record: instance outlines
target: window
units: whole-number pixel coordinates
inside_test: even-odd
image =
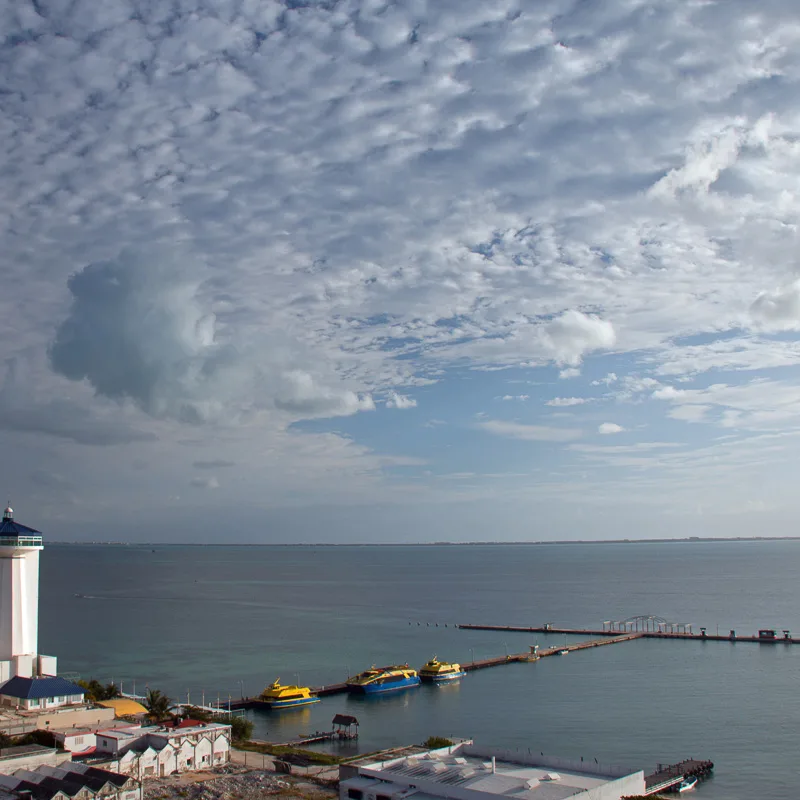
[[[38,707],[40,703],[39,699],[30,699],[29,702],[29,707],[33,708]]]
[[[350,788],[348,791],[348,796],[349,800],[362,800],[363,796],[363,792],[360,790]]]
[[[76,745],[83,745],[84,743],[84,736],[78,736],[73,738],[73,744]]]

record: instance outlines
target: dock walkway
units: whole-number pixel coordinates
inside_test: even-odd
[[[690,759],[672,765],[659,765],[658,770],[650,775],[645,776],[646,796],[667,790],[677,785],[688,777],[695,777],[702,778],[708,776],[714,768],[713,762]]]

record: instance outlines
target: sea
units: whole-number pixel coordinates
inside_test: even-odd
[[[787,629],[800,636],[800,541],[763,541],[397,546],[259,546],[47,545],[41,555],[40,651],[59,656],[59,672],[121,684],[123,691],[139,694],[156,687],[177,701],[206,704],[258,693],[272,680],[314,686],[338,682],[374,664],[407,663],[417,668],[431,657],[462,662],[582,640],[561,635],[462,630],[459,624],[600,628],[604,621],[648,614],[726,634],[753,635],[761,628]],[[800,742],[800,645],[637,640],[544,659],[471,672],[455,686],[417,688],[387,697],[330,696],[310,708],[281,712],[250,712],[257,738],[283,742],[330,727],[334,713],[354,714],[361,725],[358,742],[332,746],[354,753],[420,742],[432,735],[475,739],[478,743],[654,770],[657,764],[692,758],[713,760],[716,771],[694,792],[698,798],[777,800],[800,795],[795,774]]]

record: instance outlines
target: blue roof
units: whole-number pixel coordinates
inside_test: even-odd
[[[20,536],[41,535],[41,532],[37,530],[21,524],[10,518],[4,518],[0,523],[0,535],[9,536]]]
[[[14,676],[0,687],[0,695],[8,696],[23,699],[39,699],[75,695],[85,695],[85,689],[61,677],[51,677],[31,678],[19,676]]]

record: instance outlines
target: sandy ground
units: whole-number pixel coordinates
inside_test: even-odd
[[[261,769],[251,769],[237,765],[228,765],[217,770],[197,772],[171,777],[146,780],[144,784],[144,800],[260,800],[264,798],[281,798],[287,800],[332,800],[338,796],[337,789],[306,780]]]

